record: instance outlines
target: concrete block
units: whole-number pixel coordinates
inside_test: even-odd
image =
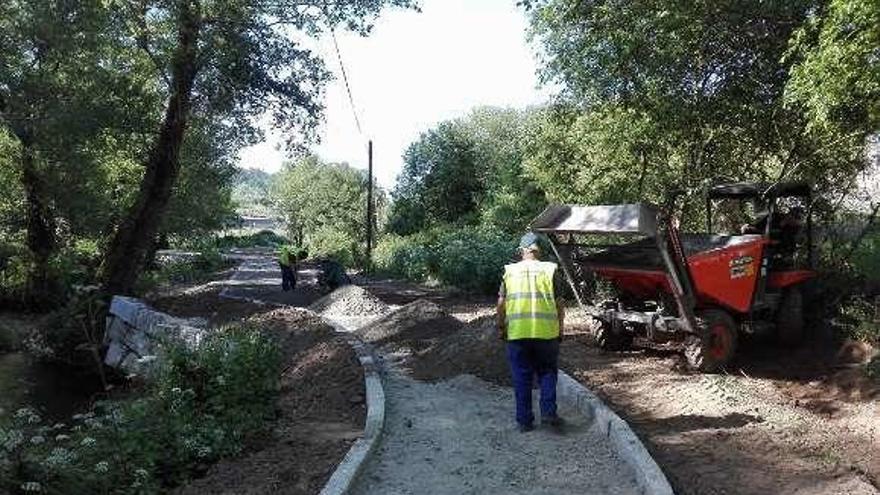
[[[114,296],[111,301],[110,314],[114,315],[130,325],[135,325],[137,316],[143,306],[143,302],[135,298],[120,296]]]

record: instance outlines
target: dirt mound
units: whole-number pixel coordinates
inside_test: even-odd
[[[279,342],[283,355],[283,370],[277,410],[279,416],[271,433],[250,448],[250,452],[240,458],[224,460],[210,468],[206,476],[177,490],[175,494],[246,494],[283,493],[302,495],[318,493],[355,440],[361,435],[366,411],[363,371],[353,350],[332,328],[308,311],[284,308],[250,318],[248,322],[264,328]]]
[[[404,351],[402,364],[416,379],[428,381],[442,380],[465,374],[472,374],[491,382],[503,385],[510,385],[505,345],[497,337],[494,314],[480,317],[465,325],[434,303],[424,300],[417,300],[358,332],[364,340],[377,344],[387,351]]]
[[[441,380],[464,374],[471,374],[500,385],[510,386],[511,384],[505,344],[497,336],[495,315],[486,315],[471,322],[453,333],[447,335],[435,345],[431,352],[426,352],[413,356],[409,365],[415,378],[430,381]]]
[[[439,340],[461,328],[462,323],[447,313],[437,305],[425,300],[417,300],[404,306],[378,321],[365,327],[357,332],[360,337],[366,341],[382,346],[394,348],[406,347],[416,352],[421,352],[433,346]]]
[[[389,307],[362,287],[354,285],[346,285],[339,288],[315,302],[308,308],[315,312],[327,316],[380,316],[389,313]]]

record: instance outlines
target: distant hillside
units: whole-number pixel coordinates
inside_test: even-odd
[[[251,216],[275,216],[270,199],[270,189],[275,175],[261,170],[247,168],[249,169],[240,169],[234,181],[232,198],[236,205],[236,210],[240,215]]]

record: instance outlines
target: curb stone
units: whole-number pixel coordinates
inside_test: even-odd
[[[570,403],[578,411],[586,417],[591,424],[591,428],[608,439],[613,450],[632,470],[641,493],[645,495],[673,495],[674,493],[666,477],[627,423],[609,408],[594,394],[562,370],[558,371],[558,394],[561,399]]]
[[[369,346],[357,337],[350,333],[349,329],[330,319],[324,320],[339,331],[347,333],[347,340],[354,349],[364,370],[367,412],[363,436],[354,443],[322,489],[319,495],[344,495],[350,491],[369,458],[375,453],[380,442],[385,420],[385,396],[380,373],[381,366]]]

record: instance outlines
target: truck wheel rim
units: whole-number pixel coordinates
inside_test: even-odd
[[[726,327],[722,324],[716,324],[711,328],[710,335],[710,341],[709,352],[712,357],[717,360],[722,360],[726,358],[730,344],[729,340],[730,340]]]

